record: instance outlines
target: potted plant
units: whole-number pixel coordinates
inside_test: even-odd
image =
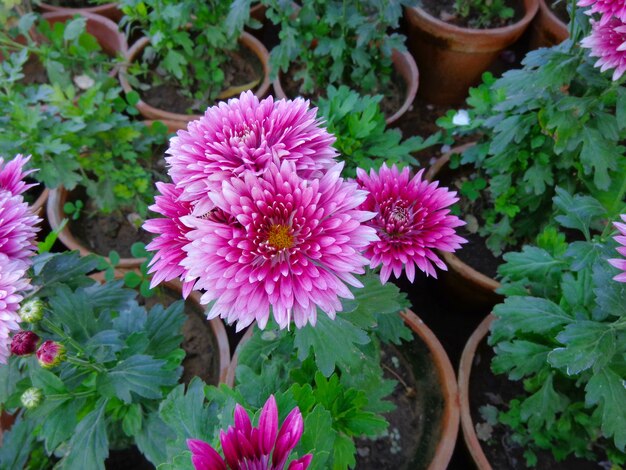
[[[465,214],[472,214],[474,237],[483,237],[484,243],[476,240],[477,244],[484,245],[497,257],[510,248],[519,249],[523,243],[532,241],[553,218],[554,210],[553,199],[555,186],[559,186],[573,192],[589,194],[603,202],[610,211],[623,199],[625,189],[622,184],[626,170],[623,160],[625,129],[622,124],[620,107],[626,98],[625,89],[613,80],[618,74],[603,74],[594,65],[601,65],[604,59],[597,61],[583,48],[594,46],[590,42],[598,33],[593,32],[579,46],[574,42],[568,41],[552,48],[530,52],[524,61],[524,68],[507,72],[498,81],[487,75],[484,84],[471,92],[468,110],[451,111],[439,121],[440,125],[458,135],[472,134],[478,138],[477,144],[463,150],[461,154],[450,158],[450,166],[458,176],[457,166],[467,175],[457,181],[462,196],[461,207]],[[579,35],[584,34],[587,15],[579,15]],[[433,177],[442,178],[442,173],[432,171]],[[553,67],[559,67],[559,74],[552,73]],[[437,170],[447,165],[442,161],[437,166]],[[591,54],[598,56],[598,49],[592,49]]]
[[[529,28],[530,32],[529,46],[530,50],[542,47],[550,47],[561,43],[569,37],[568,25],[570,17],[567,8],[568,1],[563,0],[539,0],[539,9]]]
[[[324,95],[329,85],[349,85],[361,94],[384,95],[381,106],[389,124],[400,118],[413,102],[418,85],[418,72],[412,57],[405,51],[404,36],[396,33],[388,34],[389,29],[398,27],[401,14],[400,4],[389,4],[384,8],[376,2],[343,3],[338,1],[321,1],[303,2],[302,6],[294,10],[291,2],[283,0],[261,2],[268,7],[266,15],[276,25],[280,26],[280,43],[272,49],[270,56],[274,89],[278,98],[301,96],[316,98]]]
[[[409,48],[422,72],[420,95],[430,102],[441,104],[457,104],[465,98],[468,88],[477,84],[482,74],[504,49],[514,43],[523,33],[537,12],[538,7],[537,0],[498,0],[494,1],[476,0],[454,0],[439,1],[423,0],[420,6],[405,8],[405,18],[407,23]]]
[[[623,383],[624,373],[620,366],[623,353],[624,316],[622,307],[625,299],[623,246],[626,226],[621,222],[607,223],[607,217],[614,220],[614,213],[608,214],[600,202],[588,196],[573,196],[558,188],[555,202],[560,211],[556,219],[560,227],[547,229],[535,245],[526,245],[522,251],[505,255],[506,263],[499,268],[504,281],[500,290],[506,297],[505,302],[496,306],[491,317],[485,320],[466,346],[459,372],[463,429],[466,441],[479,468],[497,468],[505,452],[519,463],[515,468],[525,468],[523,461],[530,465],[545,459],[566,460],[567,469],[575,465],[573,458],[592,460],[588,464],[578,463],[576,468],[594,468],[599,460],[607,460],[619,466],[626,460],[624,434],[626,416],[620,403],[626,399]],[[579,240],[567,244],[565,233],[574,231],[579,235]],[[490,330],[489,344],[494,350],[479,345]],[[492,373],[508,375],[508,379],[495,377]],[[483,389],[486,383],[493,384],[489,390]],[[478,346],[481,358],[474,356]],[[618,212],[626,207],[623,200]]]
[[[149,119],[165,119],[187,121],[197,118],[199,113],[216,100],[238,95],[242,90],[253,89],[260,98],[265,95],[269,87],[268,53],[264,46],[255,38],[242,30],[230,31],[226,22],[231,2],[217,1],[207,3],[153,0],[146,2],[137,2],[130,0],[120,3],[125,16],[121,23],[131,28],[139,27],[147,36],[138,40],[129,51],[127,59],[129,65],[122,70],[120,81],[125,91],[137,90],[141,97],[137,106],[142,115]]]
[[[117,23],[122,18],[122,13],[117,2],[105,3],[99,1],[89,0],[85,1],[81,0],[51,0],[53,1],[39,3],[38,6],[43,12],[63,12],[72,14],[77,12],[84,13],[82,12],[97,14],[105,17]]]

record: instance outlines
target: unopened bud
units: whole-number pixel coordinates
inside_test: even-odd
[[[24,356],[29,355],[35,352],[39,338],[34,332],[30,331],[20,331],[12,337],[10,349],[12,354],[18,356]]]
[[[51,340],[46,340],[39,348],[36,353],[39,364],[44,368],[51,368],[60,364],[65,358],[65,347],[61,344]]]
[[[21,402],[24,407],[28,409],[32,409],[37,407],[41,403],[43,396],[42,391],[35,387],[31,387],[24,391],[21,397]]]
[[[36,298],[26,301],[20,308],[18,313],[23,321],[29,323],[34,323],[40,321],[43,317],[44,303],[39,299]]]

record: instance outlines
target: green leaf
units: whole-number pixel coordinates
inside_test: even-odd
[[[51,297],[49,301],[51,309],[51,320],[64,326],[67,332],[78,342],[84,342],[97,333],[98,327],[92,306],[86,293],[82,290],[77,290],[73,292],[64,285],[57,287],[54,297]]]
[[[132,289],[133,289],[139,286],[142,280],[142,278],[138,273],[132,271],[128,272],[124,275],[124,284],[128,287]]]
[[[610,324],[582,320],[566,326],[564,330],[558,334],[556,338],[564,347],[554,349],[549,355],[549,362],[555,367],[565,371],[569,375],[575,375],[592,367],[595,371],[601,369],[612,360],[616,347],[616,333]]]
[[[122,428],[125,434],[130,437],[133,437],[140,432],[142,425],[142,406],[138,403],[133,403],[128,409],[122,420]]]
[[[56,284],[63,284],[69,287],[76,287],[80,285],[90,285],[94,282],[85,275],[96,269],[98,262],[98,258],[94,256],[81,257],[77,251],[51,255],[48,254],[40,255],[34,258],[33,269],[36,275],[35,282],[42,287],[39,292],[39,296],[49,295],[56,288]]]
[[[499,343],[493,348],[496,354],[492,361],[492,370],[497,374],[508,372],[508,376],[510,380],[519,380],[524,377],[537,373],[547,365],[547,357],[552,348],[544,345],[524,340],[514,340],[510,342],[504,341]]]
[[[540,248],[533,246],[524,246],[521,252],[514,252],[506,253],[503,257],[506,262],[499,267],[498,272],[502,277],[513,280],[518,280],[526,278],[533,280],[543,280],[550,277],[556,271],[560,270],[563,264],[562,262],[556,259],[546,251]]]
[[[573,197],[566,191],[558,187],[555,189],[556,195],[553,199],[555,204],[562,214],[554,217],[563,227],[580,230],[584,234],[586,239],[590,240],[590,227],[593,221],[598,218],[606,215],[606,211],[602,205],[596,200],[589,196],[574,195]]]
[[[83,470],[88,468],[95,470],[105,470],[104,461],[109,452],[108,445],[109,445],[105,423],[105,411],[107,400],[103,398],[97,402],[95,409],[88,414],[80,421],[72,438],[68,444],[67,453],[63,459],[57,464],[59,469],[68,470]]]
[[[318,405],[304,418],[304,431],[297,449],[297,455],[303,455],[307,453],[312,453],[314,457],[309,468],[311,470],[328,470],[327,462],[334,449],[334,444],[338,433],[332,427],[332,421],[331,414],[322,405]]]
[[[356,461],[355,457],[356,453],[356,448],[353,439],[343,434],[337,434],[333,448],[333,453],[332,457],[333,465],[333,470],[353,468],[356,466]]]
[[[76,431],[78,423],[78,414],[84,405],[84,400],[74,400],[68,395],[65,401],[46,415],[42,428],[41,433],[45,440],[45,445],[46,451],[50,454],[54,453],[58,446],[72,437]]]
[[[600,371],[591,377],[585,388],[587,405],[597,405],[602,415],[602,431],[607,438],[613,437],[616,447],[624,452],[626,444],[626,381],[610,368],[605,368]]]
[[[0,468],[5,469],[23,469],[33,449],[36,439],[36,435],[34,431],[36,424],[33,420],[25,419],[19,416],[10,430],[3,433],[3,444],[0,448]]]
[[[325,376],[329,376],[334,372],[336,365],[340,364],[345,371],[349,373],[350,367],[362,359],[363,355],[357,345],[367,344],[370,340],[366,332],[338,316],[333,321],[323,313],[318,315],[317,324],[313,326],[309,324],[303,328],[296,330],[294,334],[294,344],[298,352],[298,358],[302,361],[306,359],[312,347],[315,355],[316,364]]]
[[[166,425],[160,417],[156,410],[142,420],[142,426],[134,436],[136,444],[141,452],[150,462],[156,466],[167,459],[166,442],[175,438],[173,431]]]
[[[111,397],[116,396],[126,403],[131,403],[132,399],[131,392],[143,397],[155,399],[161,398],[162,394],[161,387],[174,385],[177,381],[180,372],[163,369],[166,361],[156,359],[150,356],[138,354],[133,356],[118,363],[104,375],[98,376],[98,387],[105,396]]]
[[[115,267],[115,266],[119,265],[120,261],[120,256],[117,251],[113,250],[109,252],[108,257],[110,261],[111,265]]]
[[[69,21],[65,23],[65,27],[63,35],[65,41],[72,41],[76,39],[81,34],[85,31],[87,20],[85,17],[79,17]]]
[[[517,332],[545,334],[554,328],[572,323],[573,319],[556,304],[549,300],[535,297],[513,296],[506,299],[503,304],[496,305],[492,313],[497,317],[491,328],[492,334],[489,340],[489,344],[495,344],[503,339],[510,338]]]
[[[181,332],[182,326],[186,319],[184,312],[184,302],[180,300],[173,303],[165,310],[162,305],[155,305],[149,312],[144,328],[151,343],[145,352],[156,357],[163,357],[169,354],[173,350],[179,347],[183,338]]]
[[[557,414],[565,409],[568,403],[567,398],[554,390],[553,383],[553,375],[550,374],[539,390],[524,401],[521,406],[521,416],[524,421],[527,421],[531,430],[537,430],[545,426],[548,430],[554,424]]]
[[[40,367],[38,367],[30,370],[31,379],[34,386],[42,390],[46,394],[62,394],[67,392],[67,389],[63,381],[52,372]]]
[[[611,182],[609,171],[617,168],[617,163],[623,156],[619,150],[618,146],[604,138],[599,130],[589,126],[584,126],[582,129],[583,144],[580,155],[580,159],[585,167],[585,173],[589,174],[593,172],[595,186],[601,190],[607,190]]]
[[[186,63],[184,56],[172,49],[170,49],[165,56],[162,62],[163,67],[174,75],[177,79],[182,79],[183,75],[183,67],[185,67]]]

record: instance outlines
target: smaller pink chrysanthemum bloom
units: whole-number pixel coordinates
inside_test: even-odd
[[[221,457],[219,453],[208,444],[200,440],[192,439],[187,440],[187,444],[192,453],[192,461],[196,470],[251,470],[284,470],[290,453],[298,443],[303,433],[303,421],[301,413],[297,407],[292,410],[286,418],[279,431],[278,426],[278,412],[275,399],[272,394],[265,404],[260,415],[258,427],[253,427],[245,409],[237,404],[234,415],[235,424],[226,431],[221,430],[220,439],[225,458]],[[309,466],[313,455],[307,454],[299,459],[292,461],[286,470],[306,470]]]
[[[395,165],[389,169],[384,163],[377,174],[372,168],[369,175],[363,169],[357,169],[357,182],[370,193],[360,209],[374,212],[378,215],[367,223],[375,228],[380,239],[369,246],[364,255],[370,259],[370,267],[375,268],[381,264],[380,280],[383,284],[387,282],[392,272],[396,278],[400,277],[404,267],[409,280],[413,282],[415,275],[415,266],[426,274],[436,277],[434,265],[446,271],[446,264],[435,254],[434,249],[453,252],[467,241],[455,233],[455,228],[466,224],[457,217],[450,214],[449,207],[457,201],[456,192],[452,192],[443,187],[439,188],[437,182],[430,183],[422,179],[423,169],[411,180],[408,166],[400,172]]]
[[[14,195],[9,191],[0,190],[0,252],[12,259],[19,260],[28,264],[31,257],[36,249],[35,238],[39,229],[37,225],[41,220],[39,217],[33,214],[30,208],[21,195]]]
[[[626,2],[623,0],[578,0],[577,5],[580,7],[591,7],[585,13],[589,15],[597,13],[601,15],[600,24],[606,24],[613,16],[626,23]]]
[[[161,283],[179,278],[183,280],[187,271],[180,265],[186,254],[182,248],[189,242],[185,236],[191,229],[182,223],[181,218],[188,216],[192,213],[193,207],[191,203],[179,200],[183,189],[177,189],[174,184],[157,182],[156,186],[160,194],[155,197],[155,204],[148,209],[165,217],[146,220],[143,226],[144,230],[157,235],[146,247],[147,250],[156,252],[150,263],[149,273],[154,273],[151,283],[152,288]],[[183,296],[187,298],[193,287],[194,281],[183,282]]]
[[[316,119],[316,108],[309,109],[309,102],[301,98],[275,101],[271,96],[261,101],[249,90],[234,98],[208,108],[203,117],[189,123],[187,130],[180,130],[176,137],[172,138],[166,159],[170,167],[168,172],[176,186],[184,188],[183,200],[191,201],[206,200],[207,191],[220,190],[222,181],[247,172],[260,176],[274,160],[286,160],[294,162],[296,170],[302,178],[312,178],[320,176],[322,172],[335,164],[336,151],[332,146],[336,138],[320,126],[320,121]]]
[[[343,164],[334,166],[321,179],[307,180],[297,176],[292,162],[284,161],[280,167],[272,164],[261,178],[249,172],[243,179],[235,178],[224,181],[220,192],[210,194],[217,208],[233,216],[230,222],[188,217],[183,222],[196,228],[186,234],[191,243],[183,247],[188,256],[181,263],[188,271],[188,278],[197,280],[195,288],[205,290],[201,300],[204,305],[214,302],[208,313],[209,318],[220,316],[230,323],[237,322],[238,331],[256,321],[261,329],[265,328],[271,312],[281,329],[288,327],[293,319],[297,328],[316,323],[318,308],[332,318],[343,308],[339,298],[354,298],[345,283],[357,287],[363,286],[353,274],[362,274],[368,261],[361,253],[373,241],[378,239],[374,230],[362,223],[373,217],[373,213],[357,209],[368,195],[354,183],[344,181],[340,176]]]
[[[594,66],[599,67],[602,73],[610,69],[614,69],[612,80],[616,81],[623,75],[626,70],[626,23],[616,18],[612,18],[604,24],[592,21],[592,33],[581,41],[581,46],[591,50],[590,57],[599,57]]]
[[[6,364],[9,355],[10,339],[10,334],[19,330],[20,317],[18,313],[19,305],[23,298],[22,293],[29,288],[29,282],[25,275],[27,265],[23,261],[17,260],[13,260],[4,254],[0,252],[0,364]]]
[[[614,222],[614,226],[618,229],[619,233],[614,238],[621,246],[617,248],[618,253],[624,258],[609,259],[608,262],[612,265],[623,272],[617,275],[613,279],[619,282],[626,282],[626,223]],[[626,213],[620,216],[623,222],[626,222]]]
[[[31,157],[23,157],[20,153],[11,160],[5,163],[4,158],[0,157],[0,191],[4,190],[10,192],[13,196],[22,194],[30,188],[36,186],[36,183],[32,184],[27,184],[24,180],[27,176],[37,170],[32,170],[24,171],[24,167]]]

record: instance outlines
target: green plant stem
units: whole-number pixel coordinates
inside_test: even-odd
[[[106,372],[106,369],[96,364],[84,360],[77,357],[68,355],[66,358],[67,361],[75,365],[84,367],[93,370],[97,372],[102,373]]]
[[[85,354],[85,353],[81,346],[72,338],[66,334],[64,330],[56,325],[51,321],[45,317],[42,319],[42,323],[51,331],[60,337],[62,341],[66,342],[72,346],[73,348],[77,350],[79,354]]]

